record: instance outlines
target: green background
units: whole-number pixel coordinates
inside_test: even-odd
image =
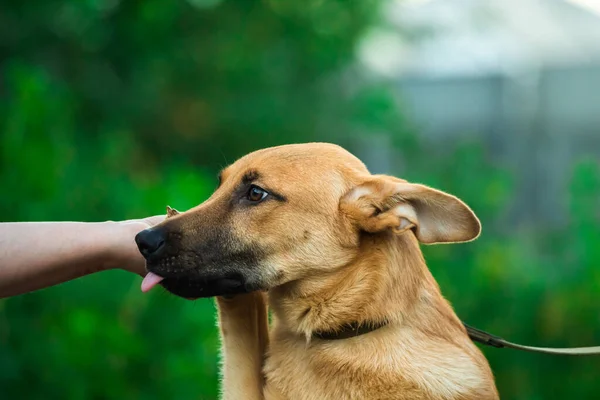
[[[385,131],[391,136],[394,150],[411,169],[386,172],[437,187],[461,197],[476,211],[484,226],[484,235],[475,243],[424,248],[430,269],[464,321],[520,343],[549,346],[582,346],[600,343],[600,315],[596,304],[600,282],[600,218],[600,168],[596,159],[580,159],[570,167],[569,223],[559,228],[530,226],[508,227],[503,223],[509,205],[517,190],[514,173],[493,161],[480,141],[459,142],[428,158],[431,145],[413,127],[385,81],[354,80],[352,64],[358,39],[377,21],[379,1],[192,0],[188,2],[159,0],[132,1],[104,0],[66,1],[3,1],[0,12],[0,221],[76,220],[95,221],[145,217],[163,212],[167,204],[183,211],[205,200],[215,187],[217,171],[245,153],[271,145],[319,140],[352,146],[361,131]],[[216,399],[218,394],[218,342],[213,303],[209,298],[189,303],[158,290],[144,296],[139,289],[140,279],[121,271],[110,271],[0,302],[0,399]],[[600,390],[600,361],[592,358],[564,358],[485,348],[503,399],[594,399]]]

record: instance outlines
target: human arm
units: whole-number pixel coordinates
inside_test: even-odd
[[[65,282],[96,272],[118,268],[122,268],[141,275],[145,274],[144,260],[137,248],[133,238],[137,233],[164,220],[164,215],[144,219],[115,222],[86,223],[82,222],[32,222],[0,223],[0,298],[21,294]]]

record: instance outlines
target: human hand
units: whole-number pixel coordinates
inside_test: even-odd
[[[139,219],[135,219],[111,223],[112,237],[111,241],[112,243],[111,254],[106,265],[106,269],[123,269],[137,274],[141,276],[146,276],[145,260],[139,251],[134,239],[138,233],[159,223],[166,219],[166,215],[155,216]]]

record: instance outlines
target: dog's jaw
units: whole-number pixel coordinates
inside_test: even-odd
[[[248,284],[244,276],[238,273],[213,274],[209,275],[183,274],[171,274],[164,276],[158,273],[152,271],[150,266],[149,271],[142,283],[142,291],[146,292],[150,290],[155,286],[160,285],[170,293],[183,298],[190,299],[194,299],[218,296],[227,296],[245,293],[256,290],[253,285]]]
[[[164,288],[171,293],[180,297],[191,299],[204,298],[208,297],[233,295],[247,293],[246,286],[241,278],[230,278],[224,277],[210,280],[204,280],[180,279],[172,278],[163,280],[161,283]]]

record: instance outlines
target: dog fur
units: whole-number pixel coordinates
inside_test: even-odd
[[[458,198],[431,188],[385,175],[371,175],[362,162],[342,148],[332,144],[312,143],[274,147],[248,154],[222,171],[218,188],[206,202],[186,212],[169,211],[169,217],[153,229],[165,237],[164,249],[147,257],[148,270],[164,277],[163,286],[174,294],[189,298],[216,296],[223,353],[223,399],[232,400],[442,399],[447,400],[478,400],[499,399],[492,372],[480,350],[473,344],[452,308],[443,297],[422,256],[419,244],[466,242],[478,237],[481,225],[472,211]],[[361,336],[331,341],[314,338],[317,331],[336,331],[348,323],[373,324],[386,321],[387,325]],[[273,313],[269,324],[267,305]]]

